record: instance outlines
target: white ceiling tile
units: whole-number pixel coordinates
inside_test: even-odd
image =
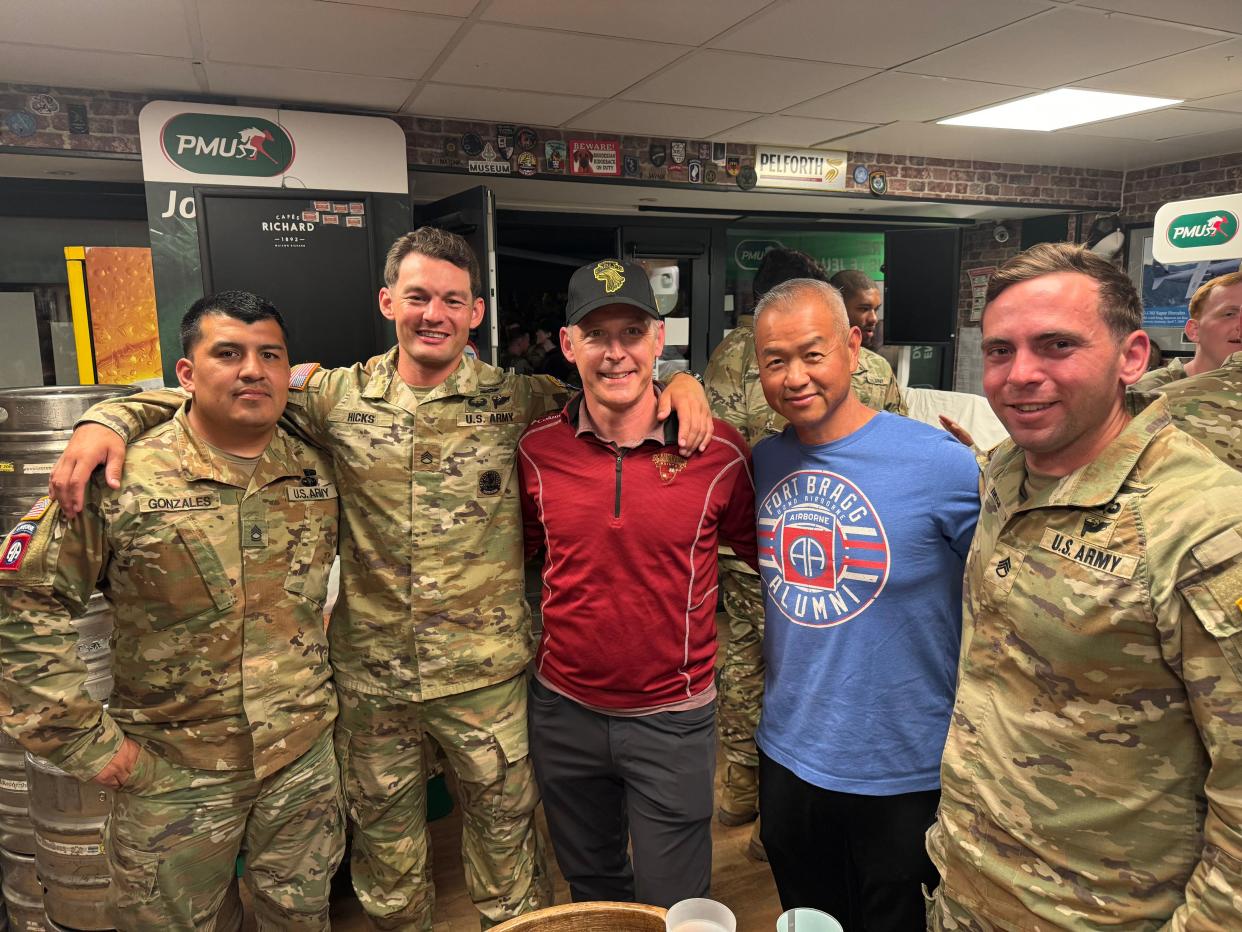
[[[482,15],[484,20],[538,27],[553,28],[598,35],[647,39],[655,41],[698,45],[767,5],[771,0],[628,0],[621,9],[615,4],[577,0],[494,0]]]
[[[356,6],[369,6],[403,10],[409,12],[429,13],[461,17],[468,17],[477,4],[477,0],[315,0],[317,2],[346,4]]]
[[[1168,21],[1238,32],[1242,32],[1242,5],[1236,0],[1178,0],[1174,3],[1167,0],[1085,0],[1081,5],[1145,16]]]
[[[110,0],[106,3],[83,3],[78,0],[17,0],[4,0],[0,5],[0,37],[9,42],[21,42],[87,49],[147,53],[170,57],[190,57],[191,47],[182,0]]]
[[[848,150],[894,154],[1019,163],[1107,168],[1116,166],[1122,158],[1121,152],[1128,147],[1150,147],[1151,143],[1043,133],[985,129],[941,125],[933,123],[895,123],[851,136],[848,141]]]
[[[723,51],[701,50],[676,63],[662,72],[632,87],[620,96],[630,99],[695,106],[717,107],[722,106],[743,110],[770,113],[874,74],[874,70],[852,66],[803,61]]]
[[[71,88],[96,88],[122,91],[202,93],[189,60],[124,53],[58,49],[46,47],[0,43],[0,81]]]
[[[1225,93],[1242,87],[1242,40],[1231,40],[1193,51],[1100,75],[1077,83],[1085,87],[1190,100]]]
[[[1125,168],[1134,169],[1242,151],[1242,130],[1228,130],[1228,131],[1190,136],[1150,143],[1115,140],[1130,146],[1142,146],[1142,150],[1134,151],[1123,150],[1120,156]]]
[[[1077,135],[1086,135],[1149,140],[1153,141],[1203,133],[1229,130],[1242,128],[1242,114],[1170,108],[1066,129],[1059,132]]]
[[[796,0],[775,6],[710,44],[714,47],[812,60],[838,62],[885,68],[905,62],[1050,8],[1053,4],[1040,0],[954,0],[950,5],[916,0],[874,0],[826,4],[821,0]]]
[[[208,0],[197,7],[208,60],[403,78],[419,78],[460,26],[457,20],[381,8],[305,0],[264,0],[260,4],[246,0]]]
[[[1242,113],[1242,89],[1237,92],[1193,100],[1193,106],[1197,108]]]
[[[396,79],[280,68],[266,68],[247,65],[209,62],[205,65],[211,93],[279,102],[319,103],[337,106],[389,112],[398,110],[415,87],[411,79]]]
[[[612,96],[642,77],[662,67],[687,51],[687,47],[642,41],[575,35],[494,24],[480,23],[474,25],[436,72],[428,77],[437,82],[580,94],[599,97]]]
[[[1192,28],[1166,24],[1088,9],[1062,7],[902,66],[904,71],[984,81],[999,81],[1030,87],[1049,88],[1220,41],[1221,35]]]
[[[789,115],[878,123],[932,120],[1033,93],[1035,89],[980,82],[908,74],[892,71],[878,74],[788,109],[784,112]]]
[[[430,84],[423,88],[409,110],[416,115],[455,117],[466,120],[498,121],[549,126],[557,126],[600,101],[596,98],[497,89]]]
[[[732,142],[757,143],[780,146],[810,146],[851,133],[871,128],[870,124],[774,115],[758,118],[718,135]]]
[[[715,135],[759,115],[754,113],[648,103],[622,100],[612,100],[605,102],[585,116],[573,120],[573,128],[634,135],[660,135],[678,138],[701,139]]]

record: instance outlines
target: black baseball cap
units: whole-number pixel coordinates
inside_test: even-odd
[[[578,268],[570,279],[566,308],[566,326],[576,324],[595,309],[616,304],[629,305],[640,309],[655,319],[660,319],[651,285],[645,269],[638,264],[610,259],[605,259]]]

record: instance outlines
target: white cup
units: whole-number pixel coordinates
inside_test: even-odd
[[[790,927],[794,926],[792,932],[844,932],[843,927],[835,918],[828,914],[812,908],[797,908],[786,911],[778,919],[776,925],[777,932],[791,932]],[[794,920],[791,924],[791,916]]]
[[[736,918],[729,908],[714,900],[703,898],[693,898],[678,902],[669,909],[666,915],[666,932],[736,932]]]

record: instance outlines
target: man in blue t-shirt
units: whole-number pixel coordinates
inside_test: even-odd
[[[830,912],[849,929],[902,932],[924,927],[921,883],[932,889],[939,878],[924,849],[924,832],[934,821],[939,795],[939,765],[952,709],[961,631],[961,575],[979,511],[978,470],[973,454],[949,435],[927,425],[863,406],[850,388],[861,339],[835,289],[821,282],[797,278],[769,290],[756,308],[755,341],[763,390],[769,404],[791,423],[782,434],[761,441],[754,450],[760,566],[765,593],[765,699],[759,731],[761,832],[784,909],[807,905]]]

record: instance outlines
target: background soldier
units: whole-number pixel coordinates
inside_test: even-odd
[[[528,756],[525,669],[532,656],[529,609],[524,598],[522,542],[515,464],[516,441],[531,420],[565,403],[565,386],[549,377],[511,375],[462,354],[470,332],[485,312],[477,260],[463,238],[426,226],[399,238],[388,252],[379,311],[396,326],[398,346],[364,365],[324,371],[312,363],[295,368],[289,417],[300,430],[330,451],[340,480],[342,516],[341,593],[330,624],[331,661],[342,706],[335,738],[353,831],[353,887],[374,924],[383,929],[431,930],[434,902],[425,822],[427,762],[422,752],[424,732],[441,745],[456,776],[463,809],[462,851],[467,889],[486,926],[551,903],[551,883],[533,814],[538,798]],[[115,434],[130,435],[137,424],[164,419],[178,395],[148,393],[98,407],[88,416],[114,428],[79,428],[51,480],[72,503],[77,473],[124,454]],[[677,406],[683,451],[706,442],[711,419],[700,387],[683,374],[662,397],[662,418]]]
[[[720,576],[730,636],[721,672],[718,708],[720,739],[727,762],[717,816],[724,825],[742,825],[757,817],[759,759],[754,739],[762,705],[764,670],[762,657],[763,599],[758,574],[726,548],[721,551]],[[705,373],[705,385],[713,414],[738,430],[752,447],[766,436],[779,433],[788,422],[767,405],[760,382],[753,337],[754,315],[744,315],[713,353]],[[891,368],[881,356],[862,348],[850,382],[856,395],[868,407],[904,415],[906,411]],[[774,286],[795,278],[829,281],[823,266],[806,253],[780,247],[765,252],[752,284],[756,303]],[[868,309],[859,314],[874,332],[879,293],[874,283],[860,271],[844,281],[853,287],[855,303]],[[749,850],[753,857],[765,859],[757,828],[751,835]]]
[[[1171,416],[1178,427],[1196,439],[1229,466],[1242,472],[1242,350],[1228,357],[1219,369],[1173,382],[1158,389],[1158,393],[1164,397]]]
[[[1183,365],[1181,358],[1175,358],[1166,365],[1146,373],[1133,387],[1137,391],[1147,392],[1187,377],[1200,375],[1219,368],[1230,354],[1242,351],[1242,272],[1234,272],[1211,280],[1197,289],[1189,304],[1189,318],[1185,328],[1187,337],[1196,345],[1195,357]]]
[[[956,703],[942,765],[942,802],[927,845],[943,879],[929,910],[932,929],[1242,929],[1242,808],[1239,706],[1242,696],[1242,478],[1174,426],[1161,395],[1134,418],[1126,412],[1125,389],[1142,375],[1149,350],[1138,296],[1126,274],[1079,246],[1042,244],[1006,263],[991,281],[983,317],[984,391],[1011,436],[993,452],[986,472],[982,513],[966,569],[962,655]]]
[[[117,790],[106,830],[112,916],[119,930],[236,929],[242,920],[233,867],[240,847],[246,848],[246,871],[260,930],[327,929],[329,884],[343,852],[343,813],[330,729],[337,714],[321,611],[338,536],[337,493],[326,458],[275,426],[285,406],[289,373],[284,325],[273,306],[245,292],[223,292],[196,302],[183,319],[178,378],[192,400],[181,405],[173,420],[136,439],[119,489],[92,480],[84,512],[71,522],[44,498],[8,536],[0,569],[0,659],[13,709],[2,725],[29,750],[77,776]],[[70,612],[81,613],[97,582],[115,609],[114,689],[108,709],[84,693],[85,667],[77,658]]]

